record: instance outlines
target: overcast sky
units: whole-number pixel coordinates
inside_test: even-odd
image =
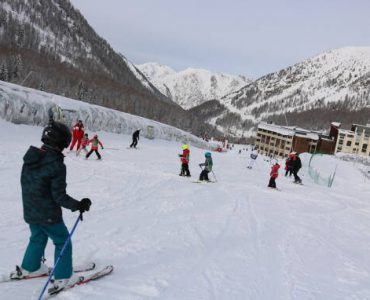
[[[123,54],[131,61],[137,64],[148,62],[157,62],[168,65],[176,70],[182,70],[189,67],[206,69],[216,72],[223,72],[233,74],[240,74],[255,78],[280,69],[327,50],[347,46],[370,46],[370,0],[185,0],[71,0],[74,6],[80,10],[91,26],[117,50]]]

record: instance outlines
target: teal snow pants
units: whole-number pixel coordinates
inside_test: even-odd
[[[30,240],[23,259],[22,268],[30,272],[34,272],[40,268],[42,258],[47,244],[48,238],[52,240],[55,246],[54,261],[58,258],[63,246],[69,235],[69,233],[63,221],[59,223],[43,225],[29,224],[31,235]],[[55,279],[63,279],[70,278],[72,274],[72,246],[71,240],[59,262],[54,274]]]

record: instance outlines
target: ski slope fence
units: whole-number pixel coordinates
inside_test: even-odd
[[[220,146],[216,143],[207,142],[183,130],[152,120],[96,105],[36,90],[5,82],[0,81],[0,118],[16,124],[23,124],[39,126],[45,126],[51,117],[55,120],[61,121],[71,127],[79,120],[83,121],[86,129],[94,132],[99,131],[103,131],[121,134],[131,134],[138,129],[142,129],[142,136],[151,139],[155,138],[189,144],[196,147],[209,150],[215,150]]]
[[[328,175],[324,175],[324,174],[314,167],[314,162],[319,159],[317,158],[322,158],[324,154],[319,153],[315,153],[311,155],[309,162],[308,169],[308,173],[311,179],[317,184],[323,186],[331,187],[334,181],[335,176],[337,167],[335,167],[334,172]]]

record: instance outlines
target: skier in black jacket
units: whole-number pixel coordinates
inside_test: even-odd
[[[132,147],[136,148],[138,142],[141,129],[139,129],[137,130],[133,133],[132,138],[133,140],[131,145],[130,146],[131,149]]]
[[[301,178],[297,174],[302,166],[301,160],[300,159],[298,155],[299,154],[295,154],[293,158],[292,159],[290,166],[291,166],[294,177],[294,183],[302,183],[302,182]]]
[[[91,202],[87,197],[79,201],[71,197],[66,192],[66,167],[63,161],[64,157],[62,150],[70,145],[71,137],[70,129],[65,125],[61,123],[51,121],[48,126],[44,129],[41,140],[45,144],[40,148],[31,146],[24,157],[24,162],[21,175],[21,180],[24,220],[29,226],[31,233],[30,240],[22,262],[21,267],[17,267],[15,271],[10,274],[11,279],[20,279],[48,274],[49,270],[45,264],[41,263],[45,248],[49,237],[55,245],[55,259],[58,257],[69,235],[69,233],[64,223],[62,215],[62,207],[75,211],[79,211],[82,213],[89,210]],[[54,277],[54,289],[61,289],[72,282],[71,278],[72,274],[72,245],[69,243],[55,270]]]

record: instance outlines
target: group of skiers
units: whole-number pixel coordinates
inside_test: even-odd
[[[189,145],[185,144],[182,147],[183,152],[179,155],[181,162],[181,168],[179,176],[182,176],[191,177],[190,171],[189,168],[190,156],[190,152]],[[210,152],[206,152],[205,155],[205,162],[198,165],[201,169],[203,166],[202,172],[201,172],[199,177],[199,181],[209,182],[210,181],[208,175],[211,171],[212,173],[213,163],[212,156]]]
[[[72,133],[72,140],[70,144],[69,150],[72,151],[77,142],[77,148],[76,155],[78,156],[81,152],[83,149],[85,152],[85,157],[87,160],[94,151],[97,156],[98,160],[100,160],[101,156],[98,150],[99,150],[99,144],[103,150],[105,148],[104,147],[101,141],[99,140],[98,135],[94,135],[92,139],[89,139],[88,134],[84,132],[84,126],[82,120],[80,120],[73,126]],[[87,146],[91,143],[91,147],[90,151],[87,150]]]
[[[99,161],[101,159],[101,155],[98,150],[100,145],[102,150],[104,147],[101,141],[95,133],[92,139],[89,139],[88,135],[84,130],[84,126],[82,120],[78,120],[78,122],[73,126],[72,131],[72,138],[71,142],[69,146],[69,150],[73,152],[75,145],[77,146],[76,155],[78,156],[82,150],[85,152],[85,157],[87,160],[94,151]],[[132,142],[129,148],[136,148],[138,143],[141,129],[137,129],[132,136]],[[90,151],[86,150],[89,144],[91,144]]]
[[[294,183],[301,184],[302,184],[302,179],[298,176],[298,172],[302,166],[302,164],[299,156],[297,152],[291,152],[286,160],[285,165],[285,172],[286,170],[285,176],[289,176],[294,175]],[[280,166],[277,160],[274,160],[271,168],[270,175],[270,180],[268,186],[268,187],[272,188],[276,188],[276,180],[278,176],[278,171],[280,167]]]
[[[294,175],[294,183],[302,184],[301,178],[297,175],[302,165],[300,158],[297,152],[291,152],[286,160],[285,165],[285,172],[286,170],[285,176],[289,176]],[[278,176],[278,172],[280,168],[280,166],[277,160],[271,159],[272,163],[270,174],[270,179],[268,185],[268,187],[272,188],[276,188],[276,180]],[[252,148],[247,168],[252,169],[258,156],[258,152],[256,148]],[[240,149],[239,152],[240,155]]]
[[[30,240],[25,252],[21,266],[17,266],[15,271],[11,272],[10,278],[17,280],[48,275],[50,270],[42,261],[48,238],[52,240],[55,246],[55,260],[60,261],[54,271],[54,280],[52,287],[54,291],[62,290],[67,286],[72,286],[77,283],[78,277],[72,276],[73,271],[72,262],[72,245],[69,241],[70,236],[62,218],[62,207],[74,211],[79,211],[80,215],[88,211],[93,202],[87,197],[79,201],[66,194],[66,168],[62,151],[69,146],[71,152],[77,143],[77,154],[84,150],[87,158],[94,152],[100,160],[101,156],[98,151],[99,147],[104,148],[97,135],[89,139],[81,120],[76,123],[72,130],[62,123],[51,120],[44,129],[41,138],[43,145],[39,148],[31,146],[25,154],[21,177],[21,182],[24,220],[29,225],[30,233]],[[301,166],[301,162],[297,153],[291,153],[286,163],[286,177],[290,171],[294,176],[296,182],[302,182],[297,174]],[[205,152],[205,162],[198,165],[202,168],[198,181],[205,182],[209,181],[208,173],[212,172],[213,164],[211,152]],[[190,156],[189,145],[184,144],[180,155],[181,163],[181,169],[180,176],[191,176],[189,168]],[[276,188],[276,180],[280,166],[276,160],[271,169],[269,187]],[[133,141],[130,147],[135,148],[139,139],[140,129],[133,133]],[[248,167],[252,168],[258,154],[255,148],[250,155],[251,160]],[[92,145],[89,153],[85,148],[90,144]]]
[[[301,169],[302,165],[301,161],[297,152],[291,152],[286,160],[285,165],[285,169],[286,171],[285,176],[291,176],[293,173],[294,177],[294,182],[297,183],[302,183],[302,181],[300,177],[298,175],[298,171]]]

